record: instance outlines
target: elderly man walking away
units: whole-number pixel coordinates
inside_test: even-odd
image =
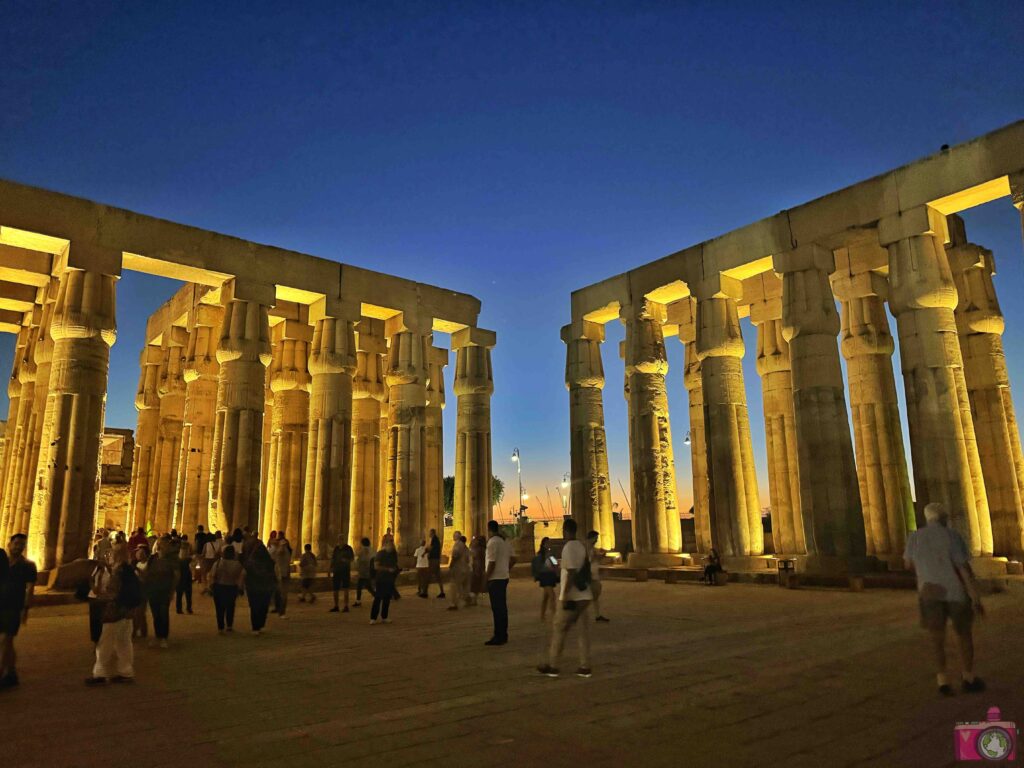
[[[973,667],[974,657],[972,626],[974,613],[982,614],[983,610],[970,565],[969,551],[962,537],[948,526],[948,512],[942,503],[930,503],[924,509],[927,526],[910,534],[907,541],[904,557],[907,566],[916,572],[922,626],[930,633],[936,661],[938,692],[947,696],[954,694],[947,674],[945,646],[947,620],[952,623],[961,657],[962,689],[966,692],[979,692],[985,689],[984,681],[974,675]]]
[[[578,676],[587,678],[591,677],[590,660],[590,606],[593,600],[591,588],[591,567],[585,544],[577,539],[577,523],[571,519],[566,519],[563,524],[563,538],[565,542],[562,553],[560,584],[548,662],[538,667],[538,671],[550,677],[557,677],[559,673],[558,666],[568,630],[576,625],[579,643],[579,666],[576,672]]]

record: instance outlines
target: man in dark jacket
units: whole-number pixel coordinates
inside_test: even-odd
[[[170,614],[169,610],[172,596],[175,592],[177,581],[180,576],[180,565],[176,551],[172,548],[170,538],[166,535],[157,543],[157,557],[151,558],[144,573],[144,591],[152,614],[155,638],[161,648],[168,648]]]
[[[430,529],[429,534],[428,563],[428,577],[426,590],[429,590],[429,586],[435,579],[441,592],[436,597],[443,600],[446,596],[442,579],[440,566],[441,558],[441,542],[437,534],[435,529]]]

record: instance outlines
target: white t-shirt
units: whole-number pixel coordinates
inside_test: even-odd
[[[511,544],[501,537],[496,535],[490,537],[486,545],[485,572],[492,562],[496,564],[493,573],[489,576],[489,580],[500,580],[509,579],[510,559],[512,555]]]
[[[216,541],[212,540],[205,543],[203,551],[203,558],[209,560],[216,559],[219,550]]]
[[[569,580],[569,570],[579,570],[587,559],[587,551],[585,545],[580,540],[573,540],[565,543],[562,553],[559,600],[589,601],[594,598],[589,586],[584,591],[579,591]]]
[[[416,568],[429,568],[429,563],[428,550],[425,546],[421,545],[414,552],[414,556],[416,559]]]

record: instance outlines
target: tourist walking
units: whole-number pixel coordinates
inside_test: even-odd
[[[86,685],[98,685],[109,681],[119,683],[131,682],[134,678],[131,613],[143,600],[141,585],[134,570],[128,561],[127,545],[117,541],[111,551],[110,578],[104,580],[102,591],[97,598],[101,605],[102,628],[95,650],[95,660],[91,677],[86,679]]]
[[[148,603],[144,598],[133,610],[131,614],[133,639],[148,638],[148,619],[147,615]],[[150,556],[148,545],[144,543],[140,545],[133,551],[131,564],[140,583],[144,585],[145,577],[145,572],[149,564]]]
[[[601,609],[600,599],[602,591],[602,583],[600,577],[600,562],[604,555],[604,551],[597,548],[597,542],[599,538],[599,531],[592,530],[588,532],[586,545],[588,558],[590,565],[590,587],[592,595],[592,612],[594,613],[596,622],[607,623],[611,620],[604,616]]]
[[[271,600],[278,583],[275,574],[275,563],[264,544],[259,542],[248,559],[244,564],[245,574],[245,589],[249,604],[252,633],[256,635],[261,634],[265,626]]]
[[[171,598],[174,592],[180,569],[168,535],[164,535],[158,542],[156,556],[150,559],[144,571],[143,585],[146,598],[152,615],[155,639],[161,648],[168,648]]]
[[[442,544],[435,529],[430,529],[428,539],[428,582],[427,587],[423,590],[426,597],[429,590],[429,583],[436,581],[439,587],[438,599],[442,599],[446,598],[441,571],[441,562]]]
[[[237,557],[233,546],[229,546],[224,549],[221,557],[215,564],[210,574],[218,629],[218,633],[232,632],[237,600],[244,583],[246,572]]]
[[[470,549],[471,563],[471,582],[468,605],[477,605],[479,595],[487,591],[486,564],[486,542],[483,536],[478,534],[473,537]]]
[[[355,555],[351,547],[347,542],[344,535],[339,535],[338,542],[332,552],[330,563],[330,576],[332,581],[334,604],[329,612],[349,612],[349,592],[351,584],[351,569]],[[339,610],[339,591],[344,593],[343,609]]]
[[[213,535],[207,535],[201,552],[202,560],[202,575],[201,579],[204,583],[205,587],[203,593],[210,594],[210,589],[208,576],[216,560],[220,555],[223,543],[222,533],[218,531]]]
[[[451,604],[448,610],[457,610],[460,604],[468,599],[469,576],[471,571],[469,559],[469,550],[466,544],[466,538],[456,531],[453,537],[453,544],[449,561],[449,571]]]
[[[713,586],[717,585],[717,574],[722,571],[720,555],[713,546],[705,557],[704,575],[704,579],[707,586]]]
[[[494,519],[488,522],[489,538],[486,545],[486,567],[487,589],[489,595],[494,627],[492,636],[484,645],[498,646],[506,644],[508,640],[507,588],[510,576],[510,570],[515,561],[511,545],[501,534],[499,525]]]
[[[948,527],[948,512],[943,504],[934,502],[926,505],[924,511],[926,526],[908,535],[904,556],[905,564],[916,572],[921,625],[930,634],[935,661],[938,692],[942,695],[952,695],[953,691],[948,674],[945,648],[947,622],[952,624],[958,647],[961,663],[962,689],[966,692],[985,691],[984,681],[974,675],[973,619],[975,614],[982,615],[983,609],[970,564],[970,556],[966,545],[959,533]]]
[[[593,598],[590,574],[592,570],[585,545],[577,539],[577,523],[572,519],[566,519],[563,523],[563,538],[565,542],[562,552],[560,575],[559,599],[553,624],[553,631],[547,662],[537,668],[540,672],[550,677],[557,677],[559,673],[558,666],[568,631],[576,625],[579,645],[579,666],[575,674],[581,677],[590,677],[590,628],[589,624],[590,606]]]
[[[37,578],[36,564],[24,556],[28,537],[22,533],[16,533],[9,540],[7,553],[1,558],[4,562],[0,567],[3,577],[0,581],[0,688],[10,688],[20,684],[16,669],[15,638],[18,634],[20,627],[26,624]],[[0,555],[5,551],[0,548]]]
[[[317,561],[316,557],[313,553],[311,544],[304,544],[304,551],[300,559],[300,586],[301,588],[299,601],[312,603],[316,601],[316,597],[312,590],[313,583],[317,575]]]
[[[183,534],[180,538],[178,549],[178,560],[179,574],[176,589],[176,614],[183,614],[183,601],[188,614],[193,614],[192,601],[192,587],[193,581],[191,568],[192,554],[192,549],[187,536]]]
[[[359,550],[356,555],[357,581],[356,586],[356,597],[353,607],[361,606],[362,589],[366,589],[370,596],[374,596],[373,577],[373,565],[375,554],[368,537],[361,538]]]
[[[107,562],[112,545],[110,537],[106,529],[101,528],[97,530],[93,548],[93,556],[95,560],[102,562]]]
[[[549,607],[553,618],[556,611],[557,600],[555,588],[558,583],[559,573],[557,559],[551,554],[550,540],[547,536],[541,540],[537,553],[531,564],[532,576],[542,590],[542,599],[540,615],[541,621],[545,623]]]
[[[417,597],[422,598],[428,598],[427,592],[429,581],[429,555],[425,540],[421,540],[420,544],[414,551],[413,555],[415,559],[415,563],[417,576]]]
[[[275,613],[282,619],[287,618],[288,593],[290,588],[292,552],[290,544],[281,531],[273,543],[274,549],[269,551],[275,564],[275,590],[273,596]]]
[[[371,607],[370,624],[376,624],[379,615],[383,623],[390,623],[389,612],[390,605],[395,591],[394,583],[398,572],[398,560],[393,538],[386,536],[381,550],[377,552],[374,559],[375,585],[374,599]]]

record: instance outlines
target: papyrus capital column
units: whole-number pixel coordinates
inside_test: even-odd
[[[309,405],[307,469],[303,518],[303,542],[312,544],[314,553],[321,559],[328,558],[339,537],[349,540],[352,464],[353,375],[357,369],[354,323],[344,317],[330,315],[316,318],[308,365],[312,377]],[[333,313],[337,311],[335,307],[326,307]]]
[[[491,424],[490,400],[494,390],[491,351],[496,343],[496,334],[492,331],[469,327],[452,334],[451,345],[456,354],[456,364],[453,390],[457,397],[456,448],[456,466],[453,523],[454,529],[462,532],[469,538],[475,535],[484,535],[491,513],[492,479]]]
[[[39,334],[38,326],[32,324],[30,314],[28,323],[21,326],[16,340],[12,370],[8,383],[9,413],[0,451],[0,541],[6,542],[13,533],[19,532],[15,511],[19,471],[18,466],[25,452],[25,433],[34,395],[36,368],[32,355],[35,340]],[[26,424],[22,424],[23,411]]]
[[[128,517],[125,529],[131,531],[152,521],[148,516],[150,489],[154,482],[154,464],[160,428],[160,398],[159,394],[160,370],[166,355],[159,345],[147,344],[140,354],[140,375],[135,401],[138,417],[135,439]]]
[[[209,520],[212,527],[228,532],[237,527],[248,526],[254,530],[258,528],[265,374],[270,361],[270,334],[267,308],[276,300],[274,287],[231,280],[224,286],[224,312],[217,352],[219,366],[212,467],[211,471]]]
[[[561,328],[561,337],[566,346],[565,382],[569,393],[571,472],[570,510],[581,531],[597,530],[600,536],[598,546],[606,550],[615,549],[614,523],[611,506],[611,493],[602,392],[605,381],[600,347],[605,337],[603,325],[586,321],[579,321]]]
[[[448,364],[448,349],[430,346],[427,350],[428,377],[425,416],[424,503],[424,527],[427,531],[432,528],[436,530],[441,540],[445,539],[444,512],[443,464],[443,410],[445,406],[444,369]]]
[[[386,384],[384,378],[384,357],[387,350],[383,320],[362,317],[356,327],[356,368],[353,379],[352,428],[353,441],[351,510],[350,515],[350,543],[354,546],[365,536],[376,546],[383,532],[381,491],[382,477],[386,474],[382,462],[382,440],[386,445],[387,433],[381,431],[382,403],[386,396]],[[386,410],[383,415],[386,421]]]
[[[184,357],[188,334],[184,328],[172,326],[164,330],[161,346],[163,358],[159,371],[158,395],[159,399],[159,428],[153,470],[153,486],[150,491],[151,503],[148,519],[157,533],[162,534],[168,532],[173,526],[179,467],[185,402]]]
[[[963,535],[973,555],[992,554],[992,531],[954,315],[958,297],[944,245],[947,235],[946,219],[932,208],[920,207],[879,222],[879,243],[888,248],[890,306],[897,320],[908,413],[917,505],[920,509],[929,502],[943,502],[949,511],[951,524]]]
[[[840,323],[829,279],[834,267],[833,252],[813,245],[775,256],[774,267],[783,274],[782,329],[790,348],[802,510],[806,548],[809,555],[860,558],[866,555],[865,534],[837,340]]]
[[[1022,236],[1024,239],[1024,171],[1016,174],[1012,174],[1010,177],[1011,199],[1013,204],[1020,213]]]
[[[762,555],[764,546],[761,514],[742,367],[744,345],[739,322],[736,295],[724,279],[720,283],[697,287],[696,348],[701,368],[711,498],[711,524],[712,542],[721,555],[739,557]]]
[[[623,348],[628,406],[631,473],[633,546],[638,555],[679,554],[682,541],[666,384],[668,366],[662,326],[665,321],[665,306],[655,302],[645,300],[620,310],[620,319],[627,329]]]

